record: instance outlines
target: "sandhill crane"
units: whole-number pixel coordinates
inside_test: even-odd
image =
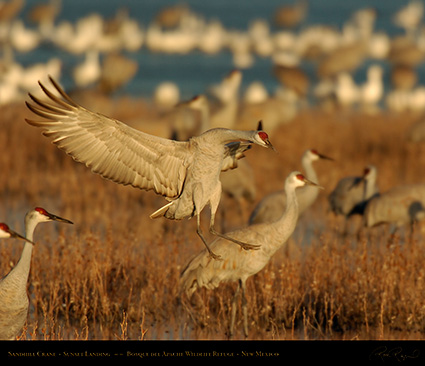
[[[286,203],[286,197],[285,190],[280,190],[266,195],[257,205],[254,209],[249,219],[249,225],[264,222],[272,222],[277,220],[281,216],[284,211]],[[313,162],[322,159],[333,160],[314,149],[307,149],[302,156],[302,164],[306,177],[311,181],[318,183],[317,175],[313,167]],[[305,187],[298,189],[296,193],[298,198],[299,210],[300,215],[309,207],[314,203],[319,193],[318,187],[306,186]]]
[[[376,167],[372,165],[368,165],[364,170],[363,176],[351,176],[342,178],[328,197],[331,211],[336,215],[343,215],[347,221],[348,218],[353,215],[358,214],[362,215],[368,200],[380,193],[376,184],[377,175],[377,171]]]
[[[425,216],[425,184],[410,184],[395,187],[375,197],[369,201],[364,212],[363,220],[365,227],[372,227],[381,224],[390,224],[393,226],[392,231],[406,224],[412,224],[417,221],[422,220]]]
[[[27,318],[29,303],[27,292],[27,283],[30,269],[32,252],[34,243],[33,240],[33,234],[37,225],[42,222],[56,221],[71,224],[73,223],[68,220],[52,214],[40,207],[36,207],[35,209],[28,212],[25,217],[25,233],[26,239],[20,236],[18,238],[26,240],[20,259],[14,268],[4,277],[0,280],[0,339],[14,339],[19,333],[24,325]],[[0,223],[0,233],[7,235],[10,231],[5,230]]]
[[[211,244],[211,249],[222,256],[222,261],[212,261],[205,249],[190,261],[182,273],[180,279],[181,291],[186,293],[190,299],[197,288],[205,287],[211,289],[218,287],[221,282],[230,282],[237,281],[238,285],[232,303],[230,327],[230,334],[233,334],[236,310],[236,304],[240,289],[242,289],[242,307],[244,319],[244,334],[248,337],[247,302],[245,296],[247,279],[262,270],[277,250],[281,248],[294,231],[298,218],[298,204],[296,192],[296,188],[307,184],[316,186],[316,184],[310,181],[299,172],[295,171],[289,174],[285,182],[285,190],[287,198],[285,210],[278,221],[271,223],[262,223],[246,227],[227,234],[242,241],[249,241],[261,244],[259,250],[247,252],[236,246],[227,246],[222,239],[218,238]]]
[[[242,131],[219,128],[209,130],[186,141],[176,141],[154,136],[132,128],[119,121],[88,110],[74,102],[53,79],[49,79],[62,98],[58,97],[40,83],[41,88],[54,104],[44,102],[30,94],[31,99],[38,105],[26,103],[30,110],[49,121],[25,120],[31,125],[43,128],[45,136],[53,137],[53,142],[57,147],[105,178],[120,184],[127,185],[146,190],[152,190],[157,194],[165,196],[169,203],[150,215],[151,219],[163,216],[169,219],[176,220],[197,216],[197,233],[208,249],[208,245],[201,230],[200,214],[206,205],[210,206],[211,213],[209,230],[213,235],[224,236],[214,229],[214,220],[221,196],[221,185],[219,177],[221,171],[237,165],[236,161],[249,146],[254,143],[264,147],[273,148],[266,133],[262,131]],[[255,246],[228,238],[247,249],[251,249]]]

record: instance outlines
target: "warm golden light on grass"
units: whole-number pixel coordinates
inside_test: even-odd
[[[190,301],[179,294],[179,276],[189,259],[203,249],[196,235],[194,220],[175,222],[164,219],[151,220],[148,216],[165,202],[153,193],[117,185],[101,178],[57,149],[35,129],[23,122],[29,112],[20,104],[1,108],[0,163],[2,168],[0,218],[18,232],[22,232],[25,212],[36,206],[41,206],[73,221],[73,227],[51,224],[37,228],[29,283],[30,309],[27,325],[20,338],[53,340],[72,339],[227,339],[233,284],[224,285],[214,291],[198,290]],[[336,161],[316,164],[321,186],[325,188],[311,210],[300,219],[296,231],[286,247],[278,252],[265,269],[248,281],[248,308],[250,339],[422,339],[425,323],[425,248],[421,226],[416,224],[412,238],[403,230],[392,237],[385,226],[355,234],[359,220],[353,220],[351,234],[343,239],[339,232],[343,222],[329,214],[326,198],[341,176],[361,174],[364,166],[371,163],[377,165],[379,189],[385,190],[398,184],[425,182],[425,145],[408,143],[404,138],[406,129],[416,120],[416,116],[381,114],[371,116],[341,112],[328,113],[308,109],[290,123],[268,133],[279,154],[255,147],[245,155],[256,171],[258,201],[265,194],[283,187],[284,178],[291,170],[301,170],[300,158],[306,148],[316,148]],[[0,242],[0,275],[6,274],[19,258],[23,243],[10,240]],[[240,217],[233,201],[223,198],[219,210],[226,210],[226,230],[245,225],[246,219]],[[243,338],[240,312],[235,326],[236,338]],[[114,117],[121,118],[118,106]],[[254,204],[245,206],[251,211]]]

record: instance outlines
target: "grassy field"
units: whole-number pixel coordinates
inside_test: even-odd
[[[153,193],[117,185],[103,179],[56,148],[39,131],[23,122],[30,114],[23,104],[1,107],[0,162],[2,173],[0,177],[1,194],[0,219],[22,233],[25,212],[37,205],[74,222],[74,226],[55,223],[40,224],[35,233],[36,246],[34,250],[28,290],[31,302],[28,323],[19,339],[63,340],[160,339],[216,340],[228,338],[230,306],[235,284],[224,284],[215,291],[200,289],[191,301],[179,295],[178,276],[189,260],[204,248],[195,231],[195,220],[175,222],[164,219],[151,220],[148,216],[165,202]],[[425,326],[425,256],[424,233],[418,223],[411,238],[402,231],[391,237],[387,226],[355,232],[360,220],[353,218],[350,236],[340,236],[343,221],[328,212],[327,196],[341,177],[348,175],[360,175],[365,165],[372,163],[378,167],[378,183],[382,192],[398,184],[425,181],[425,145],[409,143],[405,138],[406,131],[420,116],[383,113],[368,115],[338,111],[328,112],[306,108],[291,122],[269,133],[278,153],[255,146],[245,157],[256,171],[257,202],[266,194],[283,187],[284,178],[293,170],[301,170],[300,161],[304,149],[314,148],[336,160],[315,163],[321,183],[325,188],[315,205],[301,218],[293,236],[262,271],[248,280],[248,308],[250,340],[315,339],[423,339]],[[152,123],[145,129],[154,134],[156,129],[164,131],[164,126],[155,126],[155,113],[142,102],[125,100],[109,108],[113,116],[136,124],[143,115]],[[245,203],[242,216],[231,198],[224,197],[220,206],[219,225],[227,230],[244,225],[255,203]],[[6,274],[19,258],[23,244],[14,240],[1,240],[0,276]],[[240,311],[237,318],[235,339],[244,339]]]

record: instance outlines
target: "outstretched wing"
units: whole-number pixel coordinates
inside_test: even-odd
[[[34,126],[43,128],[45,136],[51,137],[58,148],[64,151],[77,161],[83,163],[93,171],[105,178],[124,185],[129,185],[146,190],[153,190],[158,194],[171,198],[177,197],[180,193],[185,179],[188,165],[191,161],[190,143],[171,140],[147,134],[132,128],[119,121],[88,110],[73,101],[52,78],[49,79],[61,97],[57,96],[40,83],[41,88],[53,104],[41,100],[30,94],[31,99],[36,104],[26,103],[31,111],[48,120],[42,121],[26,119],[27,123]]]

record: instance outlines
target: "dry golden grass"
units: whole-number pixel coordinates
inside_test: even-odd
[[[29,113],[23,104],[1,108],[0,163],[2,169],[0,219],[19,232],[23,232],[23,219],[27,210],[39,206],[73,221],[73,226],[56,223],[40,224],[35,233],[36,246],[34,251],[28,290],[31,302],[28,323],[20,338],[53,340],[72,339],[226,339],[231,298],[236,285],[226,283],[214,291],[198,290],[192,302],[179,296],[178,283],[180,273],[190,258],[204,247],[196,234],[194,220],[175,222],[164,219],[150,220],[149,215],[163,203],[163,198],[152,193],[121,186],[104,180],[54,147],[39,131],[23,122]],[[425,181],[425,145],[407,143],[403,135],[418,116],[381,113],[374,115],[340,112],[328,113],[312,109],[303,111],[292,123],[279,127],[270,136],[279,154],[255,146],[246,156],[256,171],[258,198],[281,187],[287,174],[293,170],[301,170],[300,159],[304,149],[314,148],[334,158],[336,162],[320,162],[316,164],[321,184],[326,188],[316,203],[300,220],[296,231],[286,247],[278,251],[265,269],[248,281],[248,299],[250,339],[424,339],[425,313],[424,236],[419,225],[411,239],[402,233],[392,238],[386,226],[343,238],[339,235],[340,221],[329,214],[326,197],[341,177],[360,173],[366,164],[375,163],[379,170],[379,185],[382,191],[398,184]],[[19,258],[23,244],[4,239],[0,244],[0,274],[5,275]],[[245,225],[246,219],[239,216],[231,199],[222,199],[220,209],[227,212],[224,225],[227,229]],[[113,117],[129,119],[128,101],[122,115],[118,102]],[[236,338],[243,338],[241,322],[238,317]],[[254,207],[247,204],[247,212]]]

